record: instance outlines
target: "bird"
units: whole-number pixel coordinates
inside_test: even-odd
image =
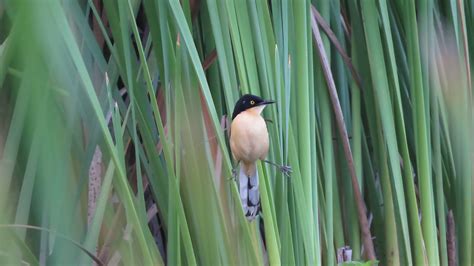
[[[291,167],[278,165],[265,159],[268,153],[269,147],[269,135],[265,119],[262,116],[262,112],[267,105],[275,103],[274,101],[264,99],[258,96],[250,94],[245,94],[236,102],[232,116],[232,120],[230,130],[230,146],[233,158],[237,163],[237,167],[240,168],[238,177],[239,179],[239,191],[242,207],[245,215],[250,221],[256,218],[260,210],[259,179],[258,181],[257,161],[260,160],[278,167],[286,175],[291,172]],[[237,178],[237,172],[234,167],[233,172],[234,178]]]

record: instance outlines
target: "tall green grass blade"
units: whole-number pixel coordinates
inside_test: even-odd
[[[388,155],[389,165],[391,172],[392,181],[394,185],[394,192],[397,212],[396,212],[401,222],[402,241],[408,260],[408,264],[412,263],[411,247],[409,239],[408,224],[406,214],[406,206],[401,174],[399,160],[399,155],[395,133],[395,127],[393,119],[393,113],[388,92],[388,83],[386,75],[385,61],[383,55],[379,30],[377,26],[377,12],[374,3],[365,2],[361,2],[361,9],[363,17],[366,41],[367,45],[370,67],[377,105],[380,112],[382,128],[385,139],[385,144],[388,148]]]
[[[405,123],[403,113],[398,76],[394,51],[392,36],[389,24],[389,20],[386,1],[380,1],[380,10],[383,22],[384,30],[384,37],[388,46],[389,66],[389,80],[394,92],[395,120],[397,131],[398,142],[400,146],[401,154],[403,162],[403,173],[408,205],[408,211],[410,222],[410,229],[414,253],[419,255],[413,257],[416,264],[426,264],[423,246],[423,242],[420,224],[418,220],[418,210],[414,184],[411,180],[413,175],[412,170],[405,130]]]
[[[429,99],[425,98],[426,92],[423,82],[418,36],[415,7],[414,3],[407,3],[404,24],[407,34],[407,54],[410,72],[410,83],[412,100],[414,108],[414,121],[416,149],[417,171],[420,182],[420,192],[421,210],[425,218],[421,221],[423,236],[425,243],[428,260],[428,263],[439,264],[438,243],[436,235],[434,205],[433,187],[431,179],[431,163],[429,141],[430,137],[427,129],[428,121],[426,114],[426,108],[428,108]]]
[[[343,264],[336,255],[344,245],[352,250],[352,260],[362,264],[367,257],[377,257],[381,264],[470,264],[472,260],[472,142],[471,75],[473,3],[456,0],[424,1],[261,1],[125,0],[46,1],[47,9],[35,1],[5,1],[0,4],[0,181],[2,220],[0,264],[69,264],[73,262],[115,264],[266,265]],[[252,93],[278,102],[263,111],[270,137],[268,160],[294,168],[288,179],[274,167],[258,163],[262,209],[261,217],[250,223],[244,216],[236,184],[228,180],[233,164],[228,145],[230,115],[240,94]],[[95,178],[88,172],[96,150],[100,150],[105,167]],[[325,34],[315,43],[310,36],[312,24],[321,26]],[[365,242],[371,234],[376,255],[368,254]],[[357,185],[362,199],[354,201]],[[335,137],[335,131],[346,132],[346,137]],[[360,218],[367,218],[369,224],[361,227]],[[366,204],[366,212],[355,207]],[[319,10],[312,13],[311,3]],[[328,95],[326,80],[332,89]],[[320,57],[326,60],[321,68]]]
[[[311,49],[308,47],[309,31],[308,25],[309,17],[309,3],[302,1],[297,1],[292,3],[293,9],[295,37],[298,41],[295,45],[294,67],[295,79],[295,86],[299,88],[293,92],[298,103],[296,120],[297,148],[301,178],[303,191],[295,195],[301,199],[304,199],[308,204],[308,209],[309,227],[305,227],[303,232],[308,238],[306,250],[308,261],[305,263],[314,264],[319,264],[320,258],[319,254],[315,253],[315,250],[319,250],[318,245],[319,236],[317,234],[317,224],[313,219],[316,206],[313,206],[312,194],[316,191],[312,191],[313,186],[311,182],[315,182],[315,174],[312,172],[311,161],[316,158],[311,158],[311,149],[309,143],[311,143],[310,128],[309,124],[311,110],[309,104],[309,90],[313,89],[309,87],[309,77],[308,54]]]

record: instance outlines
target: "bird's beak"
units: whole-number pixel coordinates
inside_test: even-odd
[[[269,100],[265,100],[258,105],[266,105],[275,103],[275,101]]]

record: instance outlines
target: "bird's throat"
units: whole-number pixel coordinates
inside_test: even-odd
[[[260,115],[263,111],[266,106],[267,105],[262,105],[254,107],[253,107],[247,110],[250,112],[257,115]]]

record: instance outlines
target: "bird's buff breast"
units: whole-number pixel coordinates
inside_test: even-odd
[[[235,117],[231,125],[231,131],[230,144],[233,155],[236,160],[247,162],[249,163],[254,162],[259,159],[264,159],[267,154],[269,146],[269,139],[266,124],[263,118],[259,115],[242,113]]]

